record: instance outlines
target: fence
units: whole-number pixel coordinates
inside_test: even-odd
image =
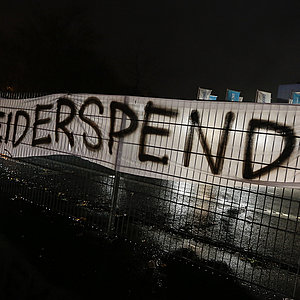
[[[299,214],[300,206],[297,176],[299,170],[297,148],[299,137],[297,123],[298,106],[244,103],[224,103],[170,100],[161,100],[132,97],[88,95],[28,95],[7,95],[2,93],[0,108],[1,134],[1,189],[11,196],[54,211],[86,226],[90,226],[106,235],[115,235],[168,253],[184,248],[192,251],[213,270],[221,271],[253,287],[261,288],[278,297],[298,298],[300,237]]]

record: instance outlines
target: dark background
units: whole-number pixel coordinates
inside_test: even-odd
[[[0,86],[2,90],[9,89],[17,91],[70,92],[106,93],[189,99],[196,99],[197,87],[210,88],[220,99],[224,99],[227,88],[240,91],[245,100],[254,100],[256,89],[272,92],[276,99],[278,85],[284,83],[295,83],[300,81],[300,34],[300,1],[192,1],[169,0],[163,1],[129,1],[113,0],[93,1],[63,0],[41,1],[2,0],[0,10],[0,67]]]

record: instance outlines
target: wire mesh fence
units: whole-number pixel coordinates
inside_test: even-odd
[[[55,212],[109,236],[118,236],[170,254],[184,248],[192,251],[213,270],[221,272],[253,287],[262,288],[274,296],[281,297],[299,298],[300,201],[297,186],[298,159],[297,150],[297,132],[293,133],[293,154],[283,160],[280,155],[288,151],[290,131],[284,128],[297,128],[296,116],[298,108],[280,105],[267,105],[265,111],[253,104],[234,103],[229,105],[235,116],[234,122],[227,110],[221,110],[210,103],[201,109],[201,122],[194,117],[189,125],[178,110],[186,110],[190,116],[197,101],[168,101],[169,108],[153,105],[148,112],[145,108],[150,99],[136,98],[130,100],[120,96],[105,96],[106,101],[97,102],[97,95],[23,95],[2,93],[0,106],[2,143],[1,152],[1,190],[9,194],[12,200],[25,201]],[[252,146],[252,173],[259,172],[278,160],[279,164],[267,173],[262,172],[252,180],[245,176],[241,179],[240,163],[245,162],[247,155],[247,139],[256,141]],[[250,118],[271,121],[267,127],[256,128],[255,133],[249,133],[249,126],[239,127],[239,122],[245,124],[250,110]],[[135,117],[122,106],[110,102],[129,104],[131,108],[142,107],[142,116]],[[74,106],[66,101],[60,106],[60,116],[58,112],[59,99],[72,99]],[[89,128],[74,121],[80,117]],[[29,117],[21,113],[17,119],[18,111],[26,111]],[[217,168],[225,170],[225,176],[218,172]],[[196,139],[199,126],[203,130]],[[167,136],[166,131],[173,132],[174,136]],[[185,170],[187,163],[194,168]],[[82,109],[82,102],[90,105]],[[176,122],[172,119],[178,111]],[[162,160],[169,158],[168,165]],[[110,108],[110,115],[104,112]],[[131,130],[135,126],[141,130]],[[149,135],[142,137],[143,132]]]

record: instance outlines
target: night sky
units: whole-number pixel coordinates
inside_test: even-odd
[[[278,84],[300,82],[300,1],[209,1],[125,1],[117,0],[79,1],[63,0],[41,1],[2,0],[0,8],[0,62],[1,66],[0,83],[1,90],[11,85],[15,91],[78,92],[137,95],[170,98],[195,99],[198,87],[209,88],[223,100],[227,88],[240,91],[245,100],[253,100],[257,89],[271,92],[276,99]]]

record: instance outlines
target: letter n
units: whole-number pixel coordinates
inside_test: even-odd
[[[213,155],[212,155],[210,146],[208,144],[206,137],[201,128],[199,121],[199,114],[197,110],[193,110],[190,117],[192,124],[185,143],[184,158],[184,166],[189,167],[190,159],[192,148],[194,133],[194,129],[197,128],[200,141],[210,168],[213,174],[218,174],[222,171],[225,153],[226,151],[228,140],[230,127],[234,119],[234,113],[230,111],[226,113],[224,125],[222,131],[219,141],[217,153],[215,161],[213,159]]]

